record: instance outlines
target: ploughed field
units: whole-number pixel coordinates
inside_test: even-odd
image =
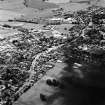
[[[46,72],[54,67],[54,63],[58,62],[57,61],[57,60],[61,60],[67,64],[69,69],[70,74],[72,74],[71,77],[74,83],[83,85],[91,87],[98,87],[102,88],[105,87],[105,73],[104,69],[105,63],[104,64],[105,50],[105,28],[104,24],[105,14],[105,8],[100,7],[96,6],[92,6],[84,10],[81,10],[73,13],[72,16],[76,21],[73,27],[69,29],[69,33],[67,38],[59,37],[45,37],[43,32],[38,33],[33,31],[31,32],[27,29],[21,29],[22,33],[14,35],[14,36],[1,39],[0,48],[0,93],[1,93],[0,97],[0,101],[1,105],[12,105],[20,96],[34,85],[38,80],[44,76]],[[66,13],[61,15],[65,18],[71,17],[71,13]]]

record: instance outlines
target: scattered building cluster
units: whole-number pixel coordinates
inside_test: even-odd
[[[54,63],[58,62],[59,63],[65,62],[64,61],[64,59],[69,59],[69,58],[74,62],[70,62],[73,64],[73,63],[79,67],[81,66],[81,63],[92,64],[100,63],[98,64],[102,66],[101,62],[105,61],[104,60],[103,58],[104,54],[104,44],[105,34],[102,34],[105,32],[104,27],[104,23],[100,23],[102,24],[100,25],[97,23],[92,21],[95,16],[93,18],[93,14],[99,14],[100,8],[95,9],[95,10],[91,7],[84,11],[78,11],[72,14],[71,13],[63,14],[62,13],[61,18],[56,16],[47,20],[47,24],[45,24],[40,30],[32,29],[19,28],[15,27],[20,33],[18,33],[13,36],[9,36],[0,42],[0,69],[1,67],[0,74],[0,104],[3,105],[11,105],[25,92],[35,84],[38,80],[44,76],[46,72],[54,67]],[[70,27],[69,32],[68,36],[62,34],[61,32],[54,28],[58,23],[61,24],[67,23],[68,24],[75,24],[71,29]],[[57,86],[63,88],[63,84],[62,84],[55,80],[47,80],[46,83],[51,86]],[[41,100],[46,100],[45,96],[41,93],[40,96]],[[86,75],[88,71],[86,68],[87,71],[80,71],[85,75]],[[72,75],[77,78],[75,75],[76,70],[74,70]],[[50,34],[46,36],[47,32],[50,32]],[[99,21],[102,19],[97,19],[95,20]],[[58,12],[61,11],[60,9]],[[56,12],[58,11],[53,11]],[[89,23],[91,22],[92,24]],[[84,77],[86,76],[81,76]]]
[[[44,34],[43,30],[39,30],[38,32],[31,30],[22,29],[20,34],[17,34],[12,37],[10,36],[8,37],[4,40],[2,42],[0,54],[0,64],[1,70],[0,77],[1,85],[0,83],[1,89],[0,87],[1,94],[0,98],[1,102],[2,105],[12,105],[12,103],[18,99],[21,95],[34,85],[34,83],[38,81],[48,70],[54,67],[54,64],[50,63],[50,59],[52,63],[53,62],[57,62],[57,59],[60,59],[60,56],[56,49],[58,49],[63,45],[64,41],[62,38],[57,38],[52,35],[51,37],[47,38],[44,35]]]

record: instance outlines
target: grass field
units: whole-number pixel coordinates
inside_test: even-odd
[[[46,2],[53,3],[66,3],[70,1],[71,0],[49,0]]]
[[[66,3],[68,4],[63,4],[59,6],[62,8],[64,8],[64,11],[72,11],[70,12],[74,11],[77,11],[83,9],[84,9],[90,6],[91,5],[85,4],[87,3],[82,4],[78,3]]]
[[[5,1],[0,1],[0,9],[9,10],[15,10],[13,11],[21,10],[25,7],[23,3],[25,1],[23,0],[5,0],[7,1],[3,0]]]
[[[72,12],[75,11],[83,9],[89,7],[91,4],[90,5],[84,2],[88,1],[90,0],[76,0],[71,1],[74,3],[66,3],[66,2],[70,0],[65,1],[67,0],[64,0],[65,3],[63,5],[63,3],[57,4],[45,2],[42,2],[42,0],[3,0],[5,1],[0,1],[0,21],[3,20],[1,21],[5,20],[10,19],[15,17],[16,18],[20,17],[20,14],[25,14],[23,15],[25,19],[30,19],[42,17],[45,18],[51,17],[53,16],[52,9],[61,8],[63,8],[65,12],[70,11]],[[97,2],[97,5],[100,5],[104,7],[105,5],[105,1],[103,0],[99,0],[101,1]],[[89,1],[92,1],[91,2],[93,5],[95,1],[96,3],[96,0],[91,0]],[[60,2],[58,1],[63,2],[63,0],[62,0],[56,0],[56,3]],[[52,1],[55,2],[54,0]]]
[[[29,7],[37,9],[42,9],[55,8],[59,7],[59,6],[53,3],[50,3],[42,2],[42,0],[29,0],[31,1],[27,0],[26,1],[26,5]]]
[[[19,18],[23,15],[17,12],[10,11],[6,10],[0,10],[0,21],[7,21],[9,19]]]
[[[6,38],[9,36],[13,36],[15,34],[20,33],[18,31],[11,29],[4,29],[0,28],[0,37],[1,39]]]

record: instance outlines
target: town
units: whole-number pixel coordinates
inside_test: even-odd
[[[93,78],[92,84],[90,78],[88,76],[88,72],[92,72],[85,69],[88,71],[80,71],[83,73],[79,75],[76,75],[81,72],[76,69],[77,66],[77,68],[83,64],[89,64],[97,65],[97,67],[100,67],[100,65],[104,64],[104,53],[105,49],[104,45],[105,41],[105,8],[97,7],[99,6],[95,6],[93,7],[88,8],[85,10],[80,10],[76,12],[70,13],[72,12],[63,12],[62,8],[52,11],[56,14],[54,16],[46,19],[37,19],[31,20],[19,19],[15,19],[4,22],[0,22],[0,69],[1,67],[0,74],[0,105],[13,105],[14,102],[18,100],[20,96],[26,92],[38,81],[46,74],[46,72],[54,68],[55,64],[65,62],[69,59],[71,59],[69,62],[73,65],[74,69],[73,74],[73,80],[76,81],[81,81],[87,85],[92,86],[96,86],[105,87],[105,85],[103,81],[105,82],[105,80],[101,81],[95,81]],[[100,73],[99,71],[92,71],[93,74],[93,72]],[[103,75],[105,72],[101,72],[103,77]],[[86,75],[86,79],[84,79],[85,77]],[[89,82],[88,79],[89,78]]]

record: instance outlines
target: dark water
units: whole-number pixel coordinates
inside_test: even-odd
[[[72,77],[71,68],[72,70],[71,62],[71,60],[68,64],[66,61],[67,65],[63,70],[65,72],[62,72],[62,77],[60,78],[61,84],[62,82],[65,86],[65,88],[64,89],[60,89],[54,94],[49,98],[52,98],[52,102],[51,100],[50,103],[53,103],[54,100],[62,96],[63,98],[63,100],[62,105],[104,105],[105,101],[104,102],[105,98],[105,88],[94,86],[89,86],[85,84],[81,84],[77,82],[79,81],[75,82],[74,81]],[[69,74],[71,73],[71,75],[67,75]],[[56,96],[58,97],[55,97]]]
[[[91,87],[90,87],[83,85],[78,84],[73,82],[71,77],[66,75],[69,75],[65,73],[61,79],[62,83],[66,84],[65,85],[65,88],[64,89],[60,89],[54,94],[49,98],[52,98],[52,101],[50,101],[49,105],[52,103],[53,103],[54,100],[60,97],[63,97],[62,105],[102,105],[104,104],[105,96],[105,88]]]

